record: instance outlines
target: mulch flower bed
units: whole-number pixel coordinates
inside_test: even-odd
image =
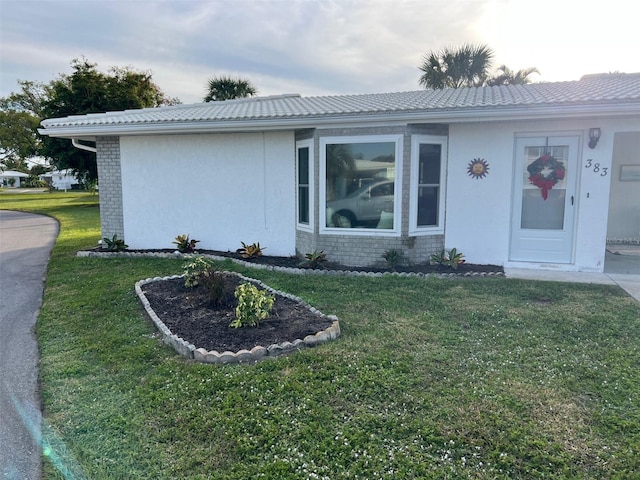
[[[305,305],[277,294],[271,314],[256,327],[233,328],[228,325],[234,320],[237,301],[232,293],[242,280],[235,275],[222,273],[224,280],[227,301],[220,305],[212,305],[203,287],[187,288],[182,277],[148,283],[142,289],[154,312],[173,334],[200,348],[210,351],[231,351],[250,350],[256,346],[267,347],[274,344],[301,339],[326,329],[332,325],[331,319],[313,312]]]

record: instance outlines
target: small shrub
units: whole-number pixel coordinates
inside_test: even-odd
[[[244,283],[237,287],[234,294],[238,301],[236,309],[236,319],[230,325],[230,327],[237,328],[247,326],[256,326],[263,320],[269,316],[275,300],[274,296],[268,294],[265,290],[261,290],[252,284],[248,283]]]
[[[327,261],[326,254],[322,251],[315,250],[314,252],[305,254],[305,260],[300,264],[303,266],[307,266],[311,268],[317,268],[321,267],[323,263]]]
[[[255,258],[261,256],[266,248],[262,248],[259,243],[255,243],[248,245],[241,241],[242,247],[235,252],[241,254],[243,258]]]
[[[456,250],[456,248],[452,248],[448,253],[448,258],[446,262],[446,265],[455,270],[457,269],[459,265],[465,262],[464,258],[463,260],[464,255]]]
[[[447,258],[446,251],[443,249],[442,251],[431,255],[430,258],[430,264],[433,265],[440,265],[444,266],[446,264]]]
[[[128,245],[122,239],[118,239],[115,233],[111,239],[104,237],[103,240],[103,245],[106,245],[106,250],[111,251],[123,251],[127,249]]]
[[[211,261],[201,257],[197,257],[183,265],[182,269],[185,275],[185,281],[184,285],[189,288],[192,288],[198,286],[202,277],[206,271],[213,268]]]
[[[225,305],[228,301],[229,296],[225,287],[225,281],[222,273],[218,271],[213,267],[209,265],[200,275],[198,281],[199,284],[205,293],[209,304],[216,306]]]
[[[390,268],[393,270],[401,263],[404,257],[404,253],[401,250],[391,249],[384,252],[382,256],[385,260]]]
[[[443,249],[440,253],[432,254],[430,258],[430,263],[433,265],[438,265],[450,268],[456,270],[460,264],[462,264],[466,261],[463,259],[464,255],[460,252],[458,252],[456,248],[452,248],[448,253]]]
[[[176,245],[179,252],[184,253],[194,253],[196,246],[196,244],[200,242],[199,240],[191,239],[190,240],[189,235],[185,234],[176,236],[174,241],[172,243]]]

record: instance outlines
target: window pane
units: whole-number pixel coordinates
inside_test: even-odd
[[[326,144],[326,217],[328,227],[341,228],[374,228],[393,229],[395,166],[395,142],[390,142],[373,143]]]
[[[418,211],[417,226],[438,226],[439,198],[439,187],[419,187],[418,192]]]
[[[307,185],[309,182],[309,147],[298,148],[298,178],[299,184],[303,185]]]
[[[545,200],[538,189],[524,189],[522,200],[521,228],[526,229],[535,229],[562,230],[564,222],[565,194],[566,190],[555,190],[553,189],[548,192],[548,198]]]
[[[441,145],[437,144],[421,144],[419,151],[419,173],[418,184],[440,184],[440,169],[441,149]]]
[[[564,224],[566,189],[566,172],[569,146],[555,146],[549,147],[539,146],[537,147],[526,147],[526,152],[522,196],[521,229],[528,229],[563,230]],[[553,179],[553,184],[544,189],[544,179]]]
[[[298,208],[298,223],[309,224],[309,186],[298,186],[298,201],[299,199]]]

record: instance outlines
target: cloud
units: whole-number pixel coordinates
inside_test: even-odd
[[[419,65],[425,52],[466,43],[486,43],[496,51],[496,66],[503,63],[514,69],[538,66],[544,79],[573,79],[588,71],[640,70],[638,56],[630,53],[636,42],[630,37],[632,18],[621,0],[611,0],[603,9],[576,8],[545,0],[160,0],[112,0],[108,1],[34,0],[3,2],[0,20],[0,96],[16,88],[15,79],[48,81],[61,72],[70,72],[69,61],[83,55],[104,70],[111,66],[128,66],[153,72],[154,80],[167,94],[187,102],[199,102],[204,95],[208,77],[228,74],[250,79],[263,95],[297,92],[308,95],[414,90],[418,88]],[[604,32],[608,24],[597,19],[610,20],[611,32]],[[616,55],[617,51],[625,52],[626,58]]]

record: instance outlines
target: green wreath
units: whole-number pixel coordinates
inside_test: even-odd
[[[554,187],[559,181],[565,178],[566,170],[563,162],[559,161],[549,154],[544,154],[527,167],[529,174],[528,180],[534,185],[541,189],[541,193],[544,200],[548,199],[548,191]]]

